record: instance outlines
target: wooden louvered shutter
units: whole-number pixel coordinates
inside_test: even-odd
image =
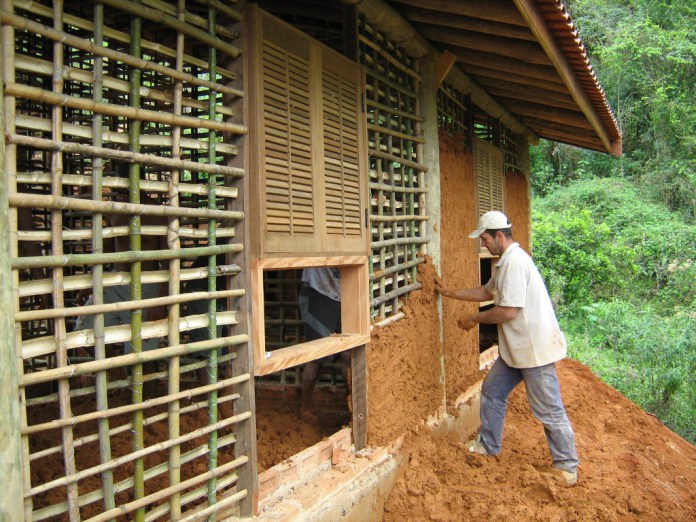
[[[258,167],[258,173],[251,179],[252,223],[258,223],[258,232],[252,229],[251,246],[253,254],[259,257],[289,255],[339,255],[366,254],[368,246],[368,231],[365,225],[365,212],[367,201],[365,137],[361,108],[362,74],[358,65],[265,12],[252,8],[250,12],[254,46],[250,58],[252,70],[251,107],[256,116],[257,127],[250,129],[252,160]]]
[[[502,151],[491,143],[478,138],[474,138],[474,147],[475,165],[477,184],[477,190],[478,212],[481,215],[491,210],[505,211],[504,206],[504,199],[503,158]]]
[[[323,62],[322,79],[322,103],[325,213],[325,238],[323,246],[326,251],[349,250],[358,250],[365,246],[366,229],[363,204],[366,188],[363,182],[362,167],[365,159],[361,154],[361,144],[363,128],[360,124],[361,113],[360,102],[361,83],[360,76],[356,74],[355,64],[347,61],[333,61],[326,51]]]

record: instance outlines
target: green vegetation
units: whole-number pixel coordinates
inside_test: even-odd
[[[589,365],[602,378],[687,439],[696,444],[696,174],[696,113],[694,109],[696,68],[696,3],[656,0],[572,0],[567,2],[624,135],[624,157],[616,158],[546,141],[532,151],[533,245],[535,258],[545,279],[569,342],[571,356]]]

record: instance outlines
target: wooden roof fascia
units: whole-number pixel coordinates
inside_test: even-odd
[[[342,3],[349,5],[355,5],[358,11],[365,16],[369,23],[392,39],[411,56],[418,58],[431,54],[438,61],[440,57],[440,53],[405,19],[396,11],[382,0],[338,0]],[[499,104],[458,67],[452,67],[447,78],[463,94],[471,96],[472,102],[505,125],[517,134],[527,135],[530,143],[537,143],[539,139],[537,135]]]
[[[606,151],[615,156],[620,156],[622,152],[621,135],[599,84],[593,74],[587,74],[595,82],[581,82],[565,53],[559,44],[557,34],[551,32],[541,11],[557,13],[557,20],[567,20],[567,30],[572,32],[574,28],[569,16],[562,7],[558,7],[558,0],[551,0],[556,6],[556,10],[548,3],[540,8],[539,1],[531,0],[513,0],[519,11],[554,64],[576,102],[583,112],[604,145]],[[595,91],[600,99],[595,101],[604,107],[608,114],[602,118],[598,113],[588,95],[586,89]],[[585,62],[586,56],[584,49],[575,48],[573,61],[578,60],[578,55],[584,54],[580,61]],[[612,139],[607,127],[615,129],[618,135]]]

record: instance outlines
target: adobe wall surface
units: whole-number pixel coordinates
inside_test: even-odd
[[[449,288],[469,288],[480,285],[478,250],[479,242],[468,238],[468,234],[475,229],[478,215],[477,210],[476,183],[471,152],[462,144],[441,132],[439,136],[440,145],[441,197],[442,201],[441,238],[442,281]],[[447,403],[449,410],[459,395],[480,378],[478,359],[479,351],[478,328],[466,332],[457,325],[458,320],[477,311],[477,304],[451,299],[443,299],[443,325]]]
[[[436,295],[434,289],[435,270],[428,257],[426,263],[419,265],[418,278],[423,285],[422,289],[411,293],[402,310],[406,314],[403,319],[383,327],[376,327],[372,333],[372,339],[367,349],[369,415],[368,446],[387,446],[412,428],[418,422],[437,412],[444,404],[444,386],[442,378],[440,331]]]
[[[527,180],[522,174],[516,173],[508,173],[504,176],[505,182],[505,197],[506,213],[508,217],[513,225],[513,238],[529,253],[531,253],[531,205],[529,189]]]

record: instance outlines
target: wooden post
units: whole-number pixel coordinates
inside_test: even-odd
[[[0,338],[4,340],[0,344],[0,394],[3,398],[0,403],[0,474],[3,478],[3,491],[0,495],[0,520],[11,522],[23,520],[23,500],[22,469],[20,445],[17,361],[12,308],[10,256],[9,249],[9,226],[7,188],[5,173],[5,143],[3,137],[0,141],[0,300],[2,312],[0,319]],[[0,129],[5,129],[4,114],[4,106],[0,104]],[[3,85],[0,81],[0,99],[3,99]]]
[[[425,140],[422,160],[428,167],[428,171],[425,176],[426,198],[426,206],[429,218],[427,223],[428,253],[431,257],[433,265],[439,274],[441,274],[441,244],[440,240],[441,220],[441,198],[439,144],[439,133],[437,125],[437,91],[439,86],[435,85],[438,61],[432,50],[421,64],[421,76],[423,80],[420,97],[423,136]],[[440,320],[440,349],[442,396],[442,410],[446,409],[446,374],[444,364],[444,338],[442,301],[438,297],[438,313]]]

